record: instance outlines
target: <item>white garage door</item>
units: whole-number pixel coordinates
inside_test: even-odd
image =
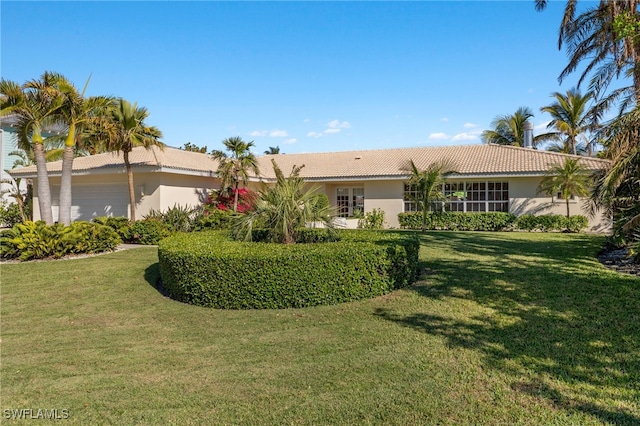
[[[72,221],[91,221],[94,217],[105,216],[121,217],[120,216],[128,217],[128,192],[126,184],[119,185],[117,184],[73,184],[72,207],[71,215]],[[54,220],[57,220],[58,214],[58,205],[59,187],[52,187],[53,205],[53,210]]]

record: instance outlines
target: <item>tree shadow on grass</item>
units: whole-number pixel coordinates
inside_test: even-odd
[[[579,236],[533,239],[500,239],[500,234],[454,233],[439,233],[422,236],[422,243],[433,255],[421,264],[430,272],[426,279],[411,288],[421,296],[438,299],[460,298],[475,303],[468,316],[416,312],[408,315],[388,309],[378,309],[376,316],[434,335],[444,337],[449,345],[481,351],[488,366],[506,372],[514,377],[512,388],[517,391],[549,400],[557,407],[572,411],[582,411],[612,424],[640,424],[640,280],[634,277],[615,274],[600,267],[594,259],[598,244],[591,237]]]

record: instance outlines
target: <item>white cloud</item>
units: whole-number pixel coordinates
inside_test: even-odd
[[[312,131],[307,133],[307,137],[319,138],[323,136],[323,134],[318,132]]]
[[[311,122],[310,121],[310,119],[307,118],[302,121],[305,123]]]
[[[269,132],[269,136],[272,137],[286,137],[288,136],[288,132],[284,130],[282,130],[274,129]]]
[[[450,139],[453,141],[465,141],[474,140],[478,139],[478,138],[477,134],[476,134],[464,132],[462,133],[457,134]]]
[[[297,140],[296,138],[293,138],[285,140],[282,142],[285,144],[294,144],[298,141]]]
[[[341,132],[341,129],[339,128],[329,128],[325,130],[324,129],[324,133],[328,134],[332,134]]]
[[[450,136],[444,133],[440,132],[438,133],[431,133],[428,138],[428,139],[433,140],[447,140],[451,137]]]
[[[257,130],[250,133],[250,136],[257,137],[262,137],[267,135],[268,131],[266,130]]]
[[[447,117],[443,117],[439,120],[442,122],[449,122],[449,119]]]
[[[463,125],[464,128],[474,128],[477,126],[473,123],[468,122]]]
[[[333,120],[326,124],[326,126],[330,129],[336,129],[351,128],[351,126],[349,122],[345,121],[341,122],[338,120]]]

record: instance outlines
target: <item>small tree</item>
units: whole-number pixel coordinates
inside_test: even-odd
[[[422,212],[422,232],[426,232],[426,227],[428,212],[433,210],[441,212],[442,208],[436,209],[435,206],[444,200],[442,188],[445,179],[445,175],[454,171],[455,165],[451,159],[445,159],[431,164],[424,170],[420,170],[411,159],[408,165],[403,168],[404,171],[408,171],[410,175],[408,183],[416,188],[416,196],[411,198],[418,204],[418,210]]]
[[[237,212],[238,198],[238,188],[241,181],[245,186],[249,176],[249,171],[252,171],[255,175],[259,174],[258,162],[255,155],[249,151],[254,145],[253,141],[249,142],[245,142],[239,137],[230,137],[222,141],[230,155],[220,150],[215,150],[211,152],[212,158],[219,162],[217,172],[222,181],[221,188],[223,191],[230,187],[235,190],[234,205],[234,212]]]
[[[326,228],[333,229],[332,219],[333,210],[326,202],[326,196],[319,192],[319,187],[305,188],[306,184],[303,178],[299,176],[300,171],[304,166],[294,166],[289,177],[285,177],[281,170],[272,158],[272,162],[276,177],[276,184],[272,187],[264,186],[256,203],[255,209],[240,217],[233,227],[235,235],[240,239],[250,240],[252,231],[256,223],[265,224],[270,232],[271,242],[290,244],[295,243],[295,230],[304,227],[309,223],[316,222],[322,223]]]
[[[593,178],[591,172],[580,164],[578,158],[567,158],[563,164],[559,165],[555,165],[550,168],[538,187],[538,193],[545,193],[549,195],[553,195],[559,193],[566,203],[566,217],[570,217],[569,202],[572,196],[586,196],[590,195],[590,188],[593,183]]]

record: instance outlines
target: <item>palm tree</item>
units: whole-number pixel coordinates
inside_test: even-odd
[[[586,196],[590,194],[590,189],[593,182],[593,177],[588,169],[583,166],[579,163],[580,158],[566,158],[565,162],[561,165],[555,165],[550,168],[538,187],[538,192],[554,196],[558,192],[566,203],[566,216],[570,217],[569,202],[572,196]]]
[[[43,129],[53,123],[55,119],[55,115],[59,110],[62,104],[62,100],[58,93],[51,88],[51,74],[45,71],[40,80],[32,80],[21,86],[14,82],[4,79],[0,80],[0,116],[12,115],[16,120],[15,126],[17,131],[19,147],[26,152],[32,151],[37,170],[38,189],[37,193],[41,219],[48,224],[53,224],[53,217],[51,205],[51,195],[48,175],[46,165],[45,148],[46,140],[43,134]]]
[[[594,121],[587,106],[588,102],[594,98],[592,92],[582,95],[578,89],[570,89],[564,94],[555,91],[552,95],[556,100],[551,104],[541,108],[541,111],[551,115],[552,120],[547,126],[548,129],[555,129],[555,133],[563,142],[563,148],[562,152],[577,154],[579,139],[582,136],[586,141],[586,146],[589,151],[590,143],[583,134],[595,128]]]
[[[85,128],[90,127],[104,115],[107,109],[113,103],[113,98],[101,96],[89,97],[84,97],[90,78],[86,82],[82,92],[78,92],[75,86],[61,74],[51,73],[51,85],[63,99],[63,104],[58,112],[58,116],[68,127],[63,154],[60,189],[58,222],[68,226],[71,221],[72,189],[71,183],[74,157],[76,147],[82,144],[81,136]]]
[[[241,137],[231,137],[222,141],[230,155],[223,151],[219,150],[214,150],[211,154],[213,159],[219,162],[217,172],[222,181],[221,187],[224,191],[227,188],[233,188],[234,192],[234,212],[237,212],[238,198],[238,188],[241,181],[245,186],[248,180],[250,171],[257,175],[260,173],[256,157],[250,150],[254,145],[253,141],[249,142],[243,141]]]
[[[426,231],[428,212],[433,210],[441,212],[441,208],[436,209],[438,202],[444,201],[444,197],[442,189],[445,179],[446,174],[453,172],[456,166],[452,160],[445,159],[431,164],[424,170],[420,170],[412,160],[402,169],[410,173],[408,183],[416,188],[416,195],[414,200],[418,205],[418,210],[422,212],[422,232]]]
[[[280,149],[279,146],[275,146],[277,147],[269,147],[269,149],[264,151],[264,154],[269,155],[273,155],[278,154],[280,153]]]
[[[134,178],[129,156],[134,147],[142,146],[149,150],[152,146],[165,147],[159,140],[162,136],[161,130],[153,126],[148,126],[143,122],[150,115],[145,107],[138,107],[136,103],[132,104],[120,97],[109,110],[107,121],[97,124],[105,126],[104,133],[106,133],[105,147],[107,151],[117,151],[122,152],[127,173],[130,211],[130,222],[136,222],[136,208]]]
[[[497,116],[491,123],[492,130],[486,130],[481,134],[481,138],[484,143],[491,143],[503,145],[508,145],[521,147],[524,146],[524,125],[530,118],[534,116],[533,112],[527,107],[520,107],[514,114],[510,115]],[[552,138],[552,134],[536,135],[533,141],[535,147],[539,142]]]
[[[615,96],[625,93],[634,95],[636,104],[640,103],[640,36],[637,26],[640,21],[640,0],[600,0],[598,6],[586,9],[576,17],[577,0],[567,0],[563,16],[559,29],[558,46],[559,50],[566,44],[569,62],[559,76],[560,82],[577,69],[581,62],[587,61],[578,82],[578,88],[586,77],[595,71],[595,75],[591,78],[591,87],[596,97],[607,88],[613,79],[626,74],[632,78],[633,86],[615,92]],[[547,0],[535,0],[536,9],[540,11],[546,8]]]
[[[305,180],[299,176],[301,170],[304,166],[293,166],[290,176],[286,178],[276,162],[272,159],[273,168],[276,175],[276,184],[272,187],[264,186],[256,203],[255,209],[239,217],[234,226],[234,232],[237,238],[251,240],[251,233],[255,223],[265,223],[270,232],[270,241],[288,244],[295,243],[295,229],[303,228],[309,223],[320,223],[331,231],[333,229],[332,218],[335,212],[326,202],[326,196],[320,192],[317,186],[307,189]]]

